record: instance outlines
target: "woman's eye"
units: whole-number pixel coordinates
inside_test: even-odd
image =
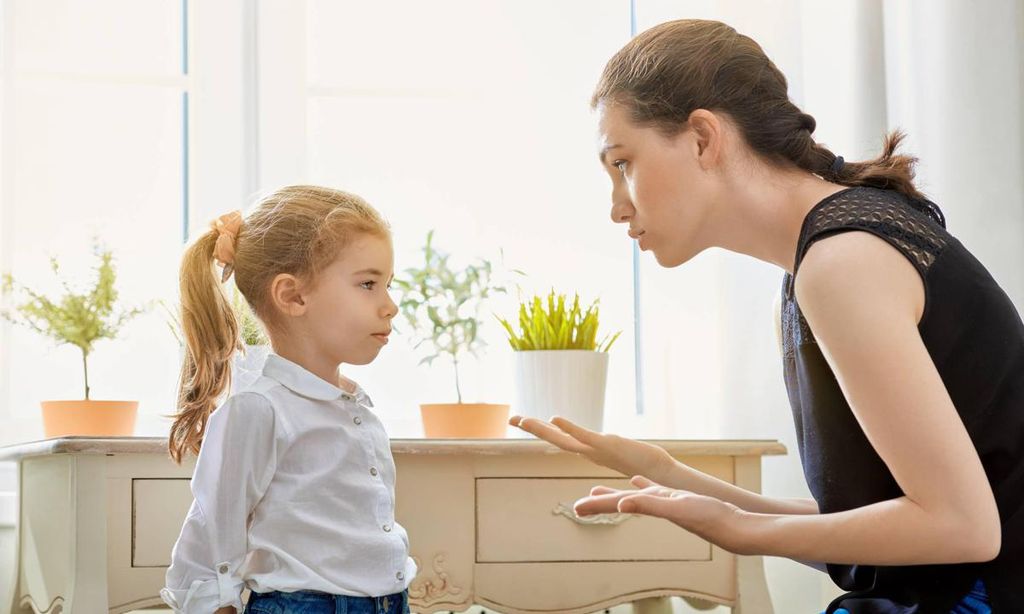
[[[375,281],[366,281],[359,284],[363,287],[368,290],[372,290],[376,283]]]
[[[623,174],[625,173],[625,167],[627,162],[623,160],[617,160],[613,162],[613,166]]]

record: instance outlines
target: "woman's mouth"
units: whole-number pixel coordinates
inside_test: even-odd
[[[634,230],[632,229],[627,232],[632,239],[637,240],[639,247],[642,251],[645,247],[645,237],[646,231],[642,230]]]
[[[370,335],[382,343],[386,345],[388,343],[389,333],[377,333]]]

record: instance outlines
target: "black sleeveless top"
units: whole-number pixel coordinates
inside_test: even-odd
[[[979,454],[996,499],[1002,525],[1002,546],[998,557],[991,562],[942,565],[901,566],[827,565],[828,572],[837,585],[849,592],[833,601],[826,612],[842,607],[855,614],[946,614],[969,592],[976,579],[984,581],[995,613],[1024,613],[1024,325],[1011,301],[982,265],[945,228],[944,216],[932,202],[908,199],[897,192],[857,186],[839,192],[818,203],[805,217],[797,245],[794,276],[806,251],[816,241],[844,231],[867,231],[887,241],[914,265],[924,281],[926,305],[918,327],[924,343]],[[785,381],[795,421],[797,443],[807,484],[822,513],[840,512],[904,495],[858,424],[796,301],[792,275],[784,277],[781,315]]]

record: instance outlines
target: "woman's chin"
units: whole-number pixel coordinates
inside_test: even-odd
[[[661,250],[651,250],[656,260],[661,267],[666,268],[675,268],[688,261],[695,255],[693,254],[676,252],[672,253]]]

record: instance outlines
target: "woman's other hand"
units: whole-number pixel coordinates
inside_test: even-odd
[[[639,490],[623,490],[602,486],[593,487],[590,495],[577,501],[573,507],[578,516],[618,512],[651,516],[665,519],[711,543],[737,554],[752,554],[751,542],[745,537],[753,527],[743,519],[750,517],[736,506],[712,497],[665,487],[641,476],[634,476],[630,482]]]

